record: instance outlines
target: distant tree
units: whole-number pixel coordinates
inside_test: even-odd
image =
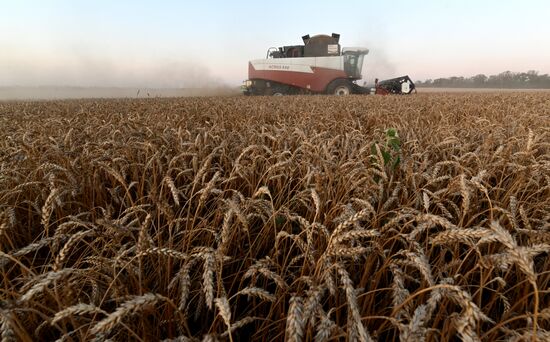
[[[483,74],[479,74],[472,77],[473,84],[477,87],[483,87],[487,81],[488,79],[489,78],[485,75]]]
[[[434,79],[433,81],[433,85],[436,87],[442,87],[446,85],[447,83],[445,78],[437,78],[439,79]]]
[[[454,87],[459,86],[464,82],[464,77],[451,76],[449,80],[449,85]]]
[[[524,72],[520,73],[519,72],[516,76],[516,81],[521,84],[525,84],[529,83],[531,78],[529,74]]]
[[[532,70],[525,72],[517,72],[507,71],[494,75],[487,76],[484,74],[480,74],[467,78],[460,76],[454,76],[446,78],[428,79],[424,81],[417,81],[417,85],[421,87],[474,87],[497,88],[543,88],[550,89],[550,76],[547,74],[540,75],[538,71]]]

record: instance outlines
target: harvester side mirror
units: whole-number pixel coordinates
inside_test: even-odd
[[[340,34],[334,33],[332,33],[332,38],[336,39],[336,42],[339,43]]]
[[[303,36],[302,35],[302,39],[304,43],[304,44],[308,44],[307,43],[310,39],[310,35],[308,34]]]

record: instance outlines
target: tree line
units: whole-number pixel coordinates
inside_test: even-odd
[[[496,75],[487,76],[483,74],[479,74],[468,78],[460,76],[455,76],[446,78],[428,79],[424,81],[415,81],[416,87],[440,87],[473,88],[520,88],[537,89],[550,88],[550,75],[546,74],[539,74],[538,71],[531,70],[526,72],[516,72],[506,71]]]

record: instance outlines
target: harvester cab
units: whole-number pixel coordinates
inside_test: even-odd
[[[369,53],[369,49],[358,47],[341,47],[339,34],[334,33],[330,35],[318,35],[311,37],[307,35],[302,37],[303,45],[293,45],[276,48],[269,48],[265,59],[253,60],[249,62],[248,74],[249,79],[244,82],[242,88],[244,95],[269,95],[306,94],[310,93],[344,95],[353,94],[384,93],[384,91],[371,91],[371,89],[359,86],[356,82],[362,78],[363,57]],[[410,80],[410,88],[414,90],[414,84]]]
[[[346,73],[349,77],[357,80],[362,78],[362,68],[363,64],[364,56],[368,54],[369,50],[365,48],[355,47],[357,48],[345,48],[342,53],[344,57],[344,69]]]

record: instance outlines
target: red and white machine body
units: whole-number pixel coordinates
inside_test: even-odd
[[[356,81],[362,78],[361,74],[364,56],[368,54],[369,50],[365,48],[342,48],[339,43],[340,35],[334,33],[330,35],[302,36],[304,45],[295,45],[269,49],[266,58],[250,61],[248,67],[248,75],[249,79],[245,81],[242,89],[245,95],[273,95],[319,93],[342,95],[347,95],[353,93],[366,94],[370,93],[383,94],[401,94],[410,93],[415,89],[414,85],[408,76],[404,76],[379,82],[377,80],[374,88],[367,88],[357,85]]]
[[[275,82],[310,91],[316,93],[322,93],[326,92],[328,85],[335,80],[340,79],[353,81],[361,78],[362,58],[355,57],[359,53],[361,57],[368,53],[368,49],[353,48],[355,49],[344,49],[342,55],[336,56],[308,57],[282,58],[270,58],[249,61],[249,71],[248,69],[249,80],[263,80]],[[353,53],[354,58],[360,59],[360,63],[354,63],[353,70],[346,70],[345,64],[347,59],[349,59],[350,53]]]
[[[278,48],[270,48],[265,59],[253,60],[249,62],[248,79],[243,87],[244,93],[248,95],[275,95],[309,93],[332,93],[343,95],[358,92],[360,87],[353,82],[362,78],[361,73],[364,55],[368,54],[368,49],[362,48],[341,48],[338,33],[331,36],[325,35],[319,35],[311,37],[307,35],[302,37],[304,44],[300,45],[285,46]]]

